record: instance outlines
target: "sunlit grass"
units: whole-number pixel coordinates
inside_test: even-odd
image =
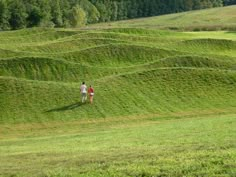
[[[236,145],[234,142],[236,135],[235,115],[214,115],[199,117],[193,117],[168,120],[164,117],[155,116],[151,116],[144,119],[128,119],[118,120],[114,122],[110,120],[100,122],[88,123],[77,122],[71,123],[72,127],[67,123],[59,125],[55,122],[52,124],[42,124],[41,128],[37,128],[37,124],[34,124],[35,129],[22,125],[22,130],[29,134],[33,137],[25,137],[13,138],[0,141],[0,154],[1,160],[0,171],[3,176],[17,175],[22,176],[166,176],[234,176],[236,172],[235,169],[235,149]],[[52,134],[50,135],[39,136],[42,131],[54,132],[58,131],[59,135]],[[16,137],[19,135],[14,131],[8,133]]]
[[[211,31],[226,30],[230,30],[235,31],[236,27],[236,21],[235,23],[236,13],[235,11],[236,7],[234,4],[233,6],[224,7],[200,10],[180,13],[175,14],[165,15],[154,17],[144,18],[129,20],[107,23],[96,24],[89,27],[92,29],[116,28],[133,27],[137,28],[158,29],[165,29],[185,31]]]
[[[235,143],[236,71],[236,34],[233,30],[235,23],[230,21],[234,14],[235,6],[224,8],[190,12],[166,16],[112,23],[110,27],[96,25],[83,29],[48,29],[38,28],[0,33],[0,176],[124,176],[236,176],[235,165]],[[95,89],[94,104],[82,104],[80,100],[80,85],[83,80],[88,85],[93,85]],[[211,30],[220,24],[220,30],[227,29],[232,31],[192,32],[187,30]],[[213,14],[217,21],[218,16],[226,17],[214,26]],[[175,31],[165,30],[167,28],[175,29]],[[179,22],[174,25],[173,21]]]

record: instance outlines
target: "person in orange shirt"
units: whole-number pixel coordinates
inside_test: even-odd
[[[93,86],[92,88],[91,84],[88,90],[88,93],[90,97],[90,103],[92,104],[93,103],[94,91]]]

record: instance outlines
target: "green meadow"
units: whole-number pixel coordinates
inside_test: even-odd
[[[149,18],[103,24],[92,25],[82,29],[52,29],[36,28],[13,31],[0,32],[0,176],[62,176],[141,176],[236,176],[236,42],[235,20],[236,12],[236,5],[228,7],[182,13]],[[83,81],[88,85],[93,85],[95,93],[93,106],[88,103],[82,104],[80,100],[80,86]],[[223,18],[220,22],[217,17]]]
[[[235,176],[235,161],[236,157],[235,146],[236,127],[235,118],[235,114],[219,115],[212,115],[208,114],[201,116],[179,116],[163,117],[156,115],[144,117],[125,117],[114,120],[107,120],[66,123],[45,124],[29,124],[19,125],[13,128],[7,125],[4,129],[8,130],[1,141],[0,152],[1,150],[1,166],[0,168],[2,176]]]
[[[108,23],[97,24],[90,26],[93,28],[118,28],[129,27],[151,29],[165,29],[185,31],[210,31],[227,30],[236,31],[235,17],[236,19],[235,9],[235,5],[230,6],[214,8],[211,9],[197,10],[181,13],[166,15],[164,15],[157,17],[142,18]]]

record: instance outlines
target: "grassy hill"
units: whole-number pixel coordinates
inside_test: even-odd
[[[134,114],[164,113],[208,109],[230,109],[235,106],[235,93],[236,37],[234,33],[222,32],[214,32],[209,38],[205,38],[206,32],[196,33],[174,32],[130,28],[126,29],[102,30],[91,31],[47,30],[43,33],[41,29],[25,30],[14,32],[2,32],[0,37],[5,42],[0,44],[2,52],[0,53],[1,113],[1,123],[29,121],[36,122],[53,120],[78,119],[113,117]],[[79,104],[80,100],[79,88],[82,81],[94,85],[96,92],[95,103],[92,107]],[[45,36],[51,36],[52,36],[45,40]],[[70,105],[75,105],[71,110]],[[21,42],[23,35],[25,40]]]
[[[236,8],[236,4],[231,6],[209,9],[199,10],[187,12],[168,15],[156,16],[158,17],[143,18],[131,20],[127,20],[115,22],[98,24],[89,26],[92,28],[121,28],[128,27],[154,29],[169,29],[173,30],[194,31],[207,31],[226,30],[230,30],[235,31],[236,27],[236,21],[235,23],[236,13],[235,15]]]
[[[219,23],[221,29],[235,29],[235,6],[142,19],[91,26],[86,29],[42,29],[38,28],[7,32],[0,32],[0,165],[0,176],[228,176],[235,176],[235,152],[236,78],[236,32],[232,31],[193,32],[194,28],[212,27],[218,17],[225,16]],[[93,85],[95,89],[94,105],[80,103],[80,87],[82,81]],[[160,30],[167,28],[180,29],[188,31],[176,31]],[[201,21],[202,26],[190,19]]]

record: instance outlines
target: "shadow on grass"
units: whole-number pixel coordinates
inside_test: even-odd
[[[87,103],[76,102],[78,103],[76,103],[69,105],[57,108],[53,109],[52,109],[45,111],[46,113],[55,112],[66,111],[75,109],[80,107],[86,104]]]
[[[228,31],[225,33],[234,34],[236,35],[236,28],[235,26],[235,31]]]

